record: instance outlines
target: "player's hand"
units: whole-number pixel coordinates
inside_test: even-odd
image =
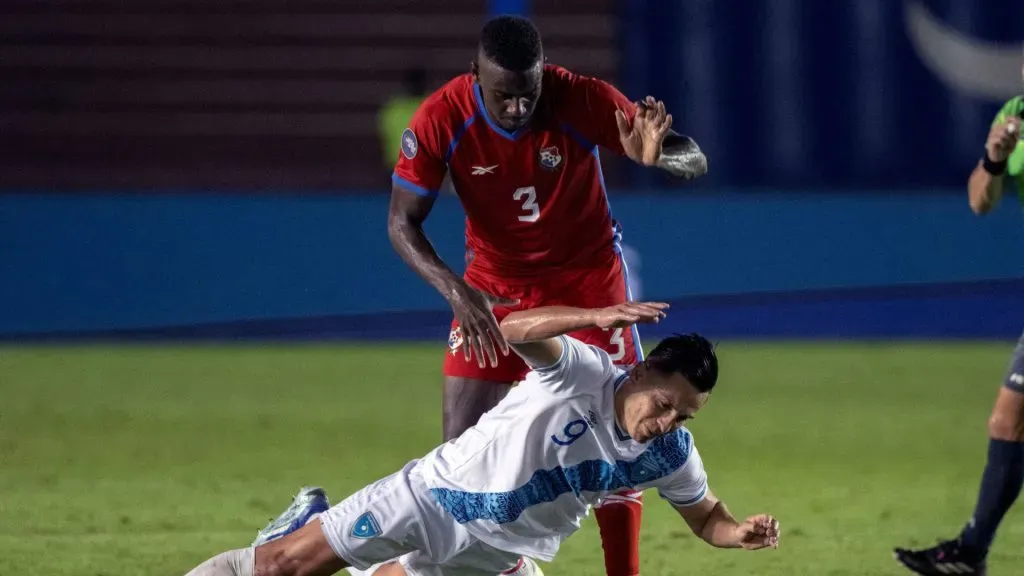
[[[986,152],[990,160],[994,162],[1001,162],[1006,160],[1012,152],[1016,146],[1019,138],[1022,121],[1020,118],[1010,118],[1003,122],[996,123],[991,129],[986,144]]]
[[[666,316],[665,310],[670,306],[666,303],[658,302],[628,302],[600,309],[595,311],[594,324],[598,327],[604,329],[627,327],[639,323],[656,323]]]
[[[661,156],[662,144],[672,125],[672,115],[666,113],[665,106],[663,102],[649,96],[642,101],[635,103],[637,113],[630,124],[623,111],[616,110],[615,115],[619,133],[619,137],[625,153],[630,159],[644,166],[655,166]]]
[[[508,356],[510,348],[501,331],[493,312],[494,306],[516,306],[520,301],[495,296],[476,289],[463,282],[452,292],[449,301],[463,336],[463,350],[467,363],[475,356],[479,367],[485,367],[485,358],[489,360],[491,368],[497,366],[499,349],[503,356]]]
[[[780,528],[778,520],[767,514],[763,514],[750,517],[736,527],[736,542],[743,548],[749,550],[757,550],[769,547],[778,549],[780,536]]]

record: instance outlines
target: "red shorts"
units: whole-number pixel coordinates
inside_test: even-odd
[[[474,272],[471,266],[464,277],[471,286],[500,297],[519,299],[520,303],[517,307],[495,308],[494,313],[499,322],[513,310],[534,308],[542,306],[558,305],[594,308],[609,306],[628,301],[628,291],[625,270],[620,258],[615,258],[607,268],[565,271],[546,278],[518,279],[501,279]],[[498,367],[479,367],[476,357],[467,362],[462,348],[453,349],[451,345],[462,342],[457,333],[458,321],[453,319],[448,352],[445,359],[443,373],[447,376],[473,378],[487,381],[512,383],[522,380],[529,370],[524,361],[512,352],[507,357],[498,355]],[[631,328],[608,330],[593,328],[571,333],[572,337],[606,350],[617,365],[635,365],[643,355],[636,326]]]

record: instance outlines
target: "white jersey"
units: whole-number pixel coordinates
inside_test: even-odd
[[[553,559],[562,541],[576,531],[597,499],[625,488],[657,488],[661,496],[677,506],[690,506],[703,500],[707,489],[707,477],[689,431],[683,428],[643,444],[630,439],[615,423],[614,392],[629,375],[614,365],[605,351],[563,335],[563,353],[553,366],[535,369],[494,408],[458,438],[438,447],[421,460],[423,478],[435,500],[476,538],[496,548],[548,561]]]

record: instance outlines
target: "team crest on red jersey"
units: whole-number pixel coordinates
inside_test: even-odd
[[[457,351],[463,344],[463,338],[460,326],[456,326],[450,333],[448,341],[449,350],[452,355],[455,355]]]
[[[561,164],[563,159],[556,145],[551,147],[542,148],[539,153],[539,160],[541,165],[545,168],[551,170],[557,169]]]

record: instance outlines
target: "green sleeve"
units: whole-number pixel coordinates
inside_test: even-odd
[[[1007,161],[1007,175],[1016,187],[1019,197],[1024,202],[1024,140],[1020,140]],[[1018,96],[1007,101],[997,114],[993,121],[992,125],[1003,122],[1012,117],[1016,117],[1024,119],[1024,97]]]
[[[1005,103],[993,120],[992,125],[1005,121],[1008,117],[1016,116],[1020,117],[1024,116],[1024,96],[1016,96]]]

